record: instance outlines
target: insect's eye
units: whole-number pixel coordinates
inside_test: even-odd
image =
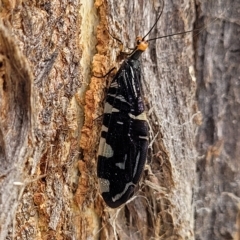
[[[138,47],[139,43],[140,45],[142,41],[142,37],[137,37],[136,40],[136,44]]]

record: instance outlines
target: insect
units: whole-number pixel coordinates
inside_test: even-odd
[[[97,175],[99,179],[100,190],[103,198],[107,205],[112,208],[116,208],[123,204],[133,196],[135,188],[141,177],[146,161],[148,146],[149,132],[143,97],[141,81],[141,68],[139,59],[141,55],[148,47],[148,42],[157,38],[146,40],[145,39],[156,25],[162,13],[163,7],[155,23],[144,37],[137,37],[136,42],[136,46],[130,55],[122,64],[112,81],[108,90],[104,107],[103,119],[100,142],[98,152]],[[171,36],[183,33],[169,35]]]
[[[145,164],[148,147],[148,126],[143,97],[142,92],[140,66],[139,58],[142,52],[147,49],[148,43],[139,37],[137,40],[137,46],[129,58],[125,60],[110,84],[108,91],[104,108],[103,122],[98,153],[98,160],[97,173],[99,180],[100,187],[103,199],[109,207],[115,208],[124,203],[133,195],[135,187],[139,180]]]

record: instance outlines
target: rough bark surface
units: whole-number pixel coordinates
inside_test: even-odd
[[[78,152],[79,125],[78,120],[80,115],[73,97],[80,85],[81,79],[79,73],[79,62],[81,53],[78,40],[79,26],[79,10],[80,6],[78,1],[49,1],[1,1],[1,25],[5,30],[1,32],[1,97],[0,101],[1,111],[1,132],[0,136],[1,150],[1,207],[0,212],[1,228],[0,239],[48,239],[52,237],[56,239],[66,239],[72,237],[74,212],[72,206],[75,182],[77,183],[77,172],[76,163]]]
[[[195,223],[196,239],[202,240],[209,239],[240,239],[239,211],[240,201],[240,176],[239,172],[240,164],[240,105],[239,99],[240,95],[240,78],[239,80],[240,69],[239,65],[240,61],[240,19],[239,17],[240,1],[222,1],[198,1],[199,6],[198,13],[199,22],[208,23],[214,21],[198,38],[196,51],[197,81],[198,85],[197,98],[200,109],[203,115],[203,122],[199,130],[197,142],[200,157],[197,163],[198,184],[195,195],[196,209],[196,219]]]
[[[106,207],[99,193],[96,174],[96,158],[104,99],[106,88],[112,76],[104,78],[91,77],[91,70],[94,76],[101,76],[114,66],[119,67],[123,58],[122,52],[134,46],[135,37],[145,35],[154,23],[163,6],[163,1],[91,0],[13,1],[5,0],[0,2],[0,108],[0,239],[172,239],[239,239],[239,186],[238,162],[240,154],[238,128],[239,122],[239,49],[239,31],[238,4],[235,0],[227,7],[224,0],[212,1],[202,0],[166,1],[161,18],[148,38],[185,31],[208,24],[206,29],[199,34],[189,34],[150,41],[149,49],[142,55],[142,71],[145,99],[147,105],[151,139],[146,167],[134,198],[118,209],[112,210]],[[196,127],[202,123],[199,132]]]
[[[8,227],[12,222],[18,205],[19,188],[18,183],[22,178],[22,174],[24,174],[25,159],[32,153],[32,147],[28,140],[31,133],[30,124],[31,106],[30,102],[32,79],[31,72],[25,59],[18,50],[8,31],[2,26],[0,26],[0,113],[0,155],[1,169],[0,176],[1,195],[0,205],[1,203],[0,226],[1,238],[6,235],[9,230]]]

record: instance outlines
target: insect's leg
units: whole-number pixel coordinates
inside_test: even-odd
[[[121,45],[121,49],[120,53],[126,55],[130,55],[131,53],[134,49],[135,48],[125,47],[131,51],[130,53],[128,52],[122,51],[123,49],[124,44],[123,43],[121,40],[112,35],[108,29],[107,30],[109,34],[114,40],[118,41]]]
[[[104,78],[110,74],[115,68],[116,70],[116,67],[114,67],[110,69],[105,75],[101,76],[97,76],[93,75],[93,77],[100,78]]]

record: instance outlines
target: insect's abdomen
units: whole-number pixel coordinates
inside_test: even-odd
[[[105,104],[102,129],[98,155],[98,162],[97,173],[99,180],[100,187],[102,195],[107,205],[113,208],[117,207],[124,203],[133,195],[135,187],[141,176],[145,164],[148,145],[148,126],[141,91],[140,74],[140,70],[138,67],[138,61],[128,60],[122,66],[113,80],[110,86]]]

